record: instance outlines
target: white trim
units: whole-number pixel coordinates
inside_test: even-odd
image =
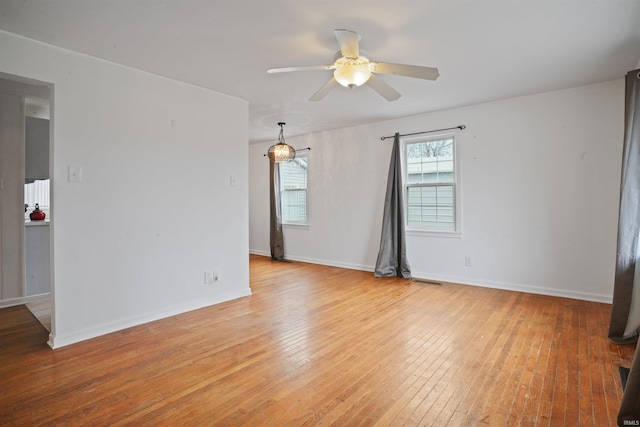
[[[5,308],[20,305],[25,304],[29,302],[29,297],[16,297],[18,298],[13,298],[2,300],[0,300],[0,308]]]
[[[508,283],[484,280],[475,280],[471,282],[467,279],[461,277],[441,275],[437,275],[421,272],[412,272],[412,277],[431,281],[446,282],[464,285],[488,288],[509,291],[559,297],[610,304],[612,303],[612,295],[608,294],[601,294],[561,289],[533,286],[516,283]]]
[[[250,255],[254,255],[270,257],[271,255],[270,253],[266,251],[250,249],[249,252]]]
[[[425,135],[402,137],[400,138],[401,148],[401,170],[403,191],[401,196],[405,217],[405,222],[408,222],[408,214],[405,203],[405,193],[407,186],[405,179],[405,175],[407,162],[406,155],[406,146],[409,144],[429,141],[449,138],[453,139],[454,175],[455,179],[453,184],[455,203],[455,231],[445,230],[441,231],[434,229],[424,229],[416,227],[411,227],[405,223],[405,231],[407,235],[423,237],[435,237],[462,238],[463,227],[462,214],[462,188],[460,168],[461,159],[460,144],[461,139],[459,130],[455,131],[444,131]]]
[[[0,300],[0,308],[5,308],[29,303],[33,300],[36,300],[46,296],[50,296],[51,295],[50,291],[45,293],[14,298],[4,300]]]
[[[601,294],[560,289],[532,286],[523,284],[499,282],[482,280],[475,280],[471,282],[467,279],[461,277],[441,275],[435,275],[423,272],[412,272],[412,277],[430,281],[445,282],[464,285],[481,287],[501,290],[566,298],[610,304],[612,303],[612,295],[608,294]],[[375,267],[371,266],[354,264],[300,257],[285,257],[289,260],[349,269],[373,272]],[[252,254],[270,257],[269,253],[254,250],[250,252]]]
[[[300,223],[290,222],[288,223],[282,223],[283,228],[300,229],[310,229],[310,226],[308,222],[306,223]]]
[[[294,256],[289,256],[285,254],[285,260],[321,265],[355,270],[362,271],[366,271],[373,272],[375,268],[373,265],[355,264],[336,261]],[[269,257],[272,255],[268,252],[257,250],[250,250],[250,254]]]
[[[288,260],[301,262],[328,266],[355,270],[362,271],[367,271],[372,272],[376,269],[373,265],[369,265],[348,263],[336,261],[327,260],[312,258],[292,256],[287,256],[285,253],[285,258]]]
[[[445,238],[449,238],[462,239],[462,232],[446,231],[424,230],[412,228],[413,229],[406,229],[405,232],[406,236],[419,237],[428,237]]]
[[[140,325],[161,319],[199,309],[224,302],[251,295],[251,288],[245,288],[206,299],[200,299],[189,303],[181,304],[156,311],[136,315],[80,330],[67,335],[57,335],[51,332],[48,343],[51,348],[55,349],[107,334],[123,330],[127,328]]]

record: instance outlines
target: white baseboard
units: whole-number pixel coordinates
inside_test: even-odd
[[[285,255],[286,260],[322,265],[355,270],[374,272],[374,267],[372,266],[341,262],[337,261],[313,258],[294,256]],[[270,257],[272,255],[268,252],[260,251],[258,250],[250,250],[250,254]]]
[[[4,308],[19,305],[26,304],[30,302],[31,300],[38,299],[42,297],[50,295],[50,293],[43,293],[45,294],[30,295],[30,296],[15,298],[4,300],[0,300],[0,308]]]
[[[269,257],[271,256],[270,252],[259,250],[251,250],[250,248],[249,253],[253,255],[265,256]]]
[[[51,348],[55,349],[114,332],[180,314],[228,301],[239,298],[251,295],[251,289],[248,288],[224,294],[205,300],[202,299],[192,302],[169,307],[153,312],[149,312],[110,322],[84,329],[82,329],[66,335],[50,334],[48,343]]]
[[[608,295],[584,292],[562,289],[532,286],[528,285],[481,280],[475,280],[471,281],[465,278],[449,276],[440,276],[427,273],[416,272],[412,272],[413,277],[432,281],[456,283],[459,284],[511,291],[535,294],[567,298],[595,302],[612,304],[612,295]]]
[[[18,298],[14,298],[3,300],[0,301],[0,308],[5,308],[23,304],[25,304],[29,301],[27,297],[20,297]]]
[[[328,266],[349,269],[356,270],[373,272],[375,267],[371,266],[335,261],[320,259],[303,257],[291,256],[286,256],[287,260],[295,261]]]
[[[462,277],[446,276],[444,275],[440,276],[422,272],[412,272],[412,277],[435,281],[446,282],[497,289],[568,298],[610,304],[612,303],[612,295],[592,293],[561,289],[531,286],[529,285],[482,280],[472,280]],[[289,260],[350,269],[373,272],[376,268],[373,266],[352,264],[319,259],[291,256],[286,256]],[[261,251],[251,251],[253,254],[266,256],[270,256],[270,253],[266,253]]]

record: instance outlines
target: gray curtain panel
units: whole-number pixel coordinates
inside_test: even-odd
[[[399,276],[405,278],[411,278],[411,273],[406,254],[406,245],[403,200],[402,169],[401,165],[400,138],[398,133],[395,133],[388,178],[384,207],[380,248],[376,263],[374,274],[377,277]]]
[[[640,346],[636,346],[636,350],[630,371],[628,375],[626,386],[624,390],[621,406],[618,414],[617,421],[619,426],[636,426],[640,425]]]
[[[284,259],[284,247],[282,227],[281,202],[280,199],[280,180],[279,165],[271,161],[270,162],[270,235],[270,239],[271,259],[280,261]]]
[[[631,307],[638,247],[638,238],[640,231],[640,110],[640,69],[627,73],[626,80],[625,105],[625,125],[622,167],[619,220],[613,302],[609,331],[609,337],[613,342],[622,343],[637,340],[637,329],[640,325],[628,325]]]
[[[626,80],[625,105],[625,126],[622,169],[618,234],[613,302],[609,331],[609,338],[618,344],[637,340],[638,329],[640,325],[636,315],[639,307],[634,307],[634,292],[640,292],[640,285],[635,281],[636,273],[636,261],[638,257],[638,239],[640,232],[640,110],[640,69],[627,73]],[[637,347],[625,387],[617,421],[619,426],[632,425],[640,425],[640,347]]]

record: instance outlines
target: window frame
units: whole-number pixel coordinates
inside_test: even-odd
[[[282,216],[282,225],[287,228],[309,228],[309,190],[309,175],[308,170],[309,162],[309,158],[307,153],[296,155],[296,159],[292,160],[292,162],[296,160],[301,158],[305,159],[306,165],[306,185],[304,189],[305,195],[305,203],[306,221],[286,221],[284,218],[284,211],[282,203],[284,199],[283,195],[285,191],[300,191],[300,189],[292,190],[287,190],[283,189],[282,169],[281,167],[284,163],[278,164],[280,176],[280,200]]]
[[[462,238],[462,198],[460,166],[460,139],[457,132],[442,132],[425,135],[401,137],[400,141],[401,157],[402,199],[406,235],[422,237],[437,237]],[[408,183],[407,169],[408,171],[407,147],[412,144],[442,140],[445,139],[453,139],[453,183],[446,182],[422,184]],[[413,187],[443,187],[446,186],[453,186],[453,199],[454,207],[453,211],[454,219],[454,230],[443,230],[431,228],[421,227],[409,224],[408,211],[408,188]]]

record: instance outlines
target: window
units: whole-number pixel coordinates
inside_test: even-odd
[[[453,135],[440,136],[404,142],[404,176],[405,198],[407,228],[427,231],[450,232],[459,231],[459,220],[456,181],[455,143]]]
[[[281,203],[283,223],[296,224],[307,224],[307,157],[296,157],[293,161],[280,163]]]

